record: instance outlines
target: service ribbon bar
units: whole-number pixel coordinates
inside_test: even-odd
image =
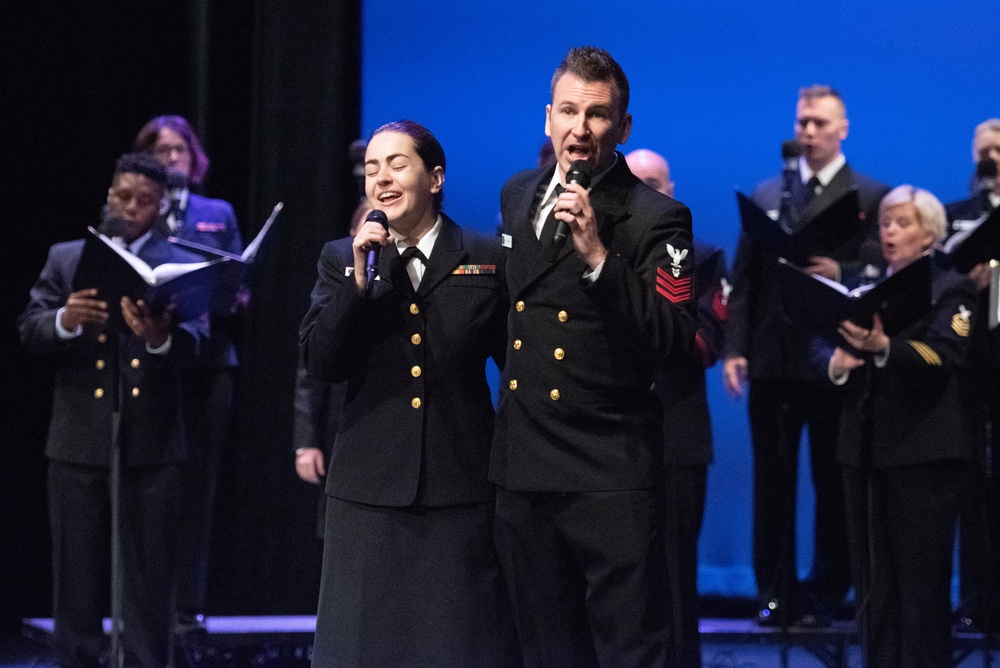
[[[450,273],[454,275],[494,274],[496,273],[496,264],[468,264],[466,265],[461,265]]]

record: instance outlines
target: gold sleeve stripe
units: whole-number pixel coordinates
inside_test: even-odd
[[[918,341],[908,340],[907,342],[923,359],[928,365],[937,366],[941,366],[942,362],[938,354],[931,348],[927,345]]]

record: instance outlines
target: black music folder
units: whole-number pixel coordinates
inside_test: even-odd
[[[975,226],[952,235],[944,245],[943,250],[953,267],[961,273],[968,273],[974,266],[991,260],[1000,259],[1000,207],[977,220]]]
[[[885,332],[890,336],[896,334],[920,319],[930,311],[932,296],[930,255],[924,255],[897,272],[872,285],[850,291],[844,286],[834,281],[807,273],[784,258],[779,259],[779,274],[782,292],[782,302],[785,314],[791,321],[838,345],[844,345],[837,331],[841,321],[850,320],[863,327],[871,328],[876,311],[880,314]]]
[[[283,207],[283,203],[278,201],[262,228],[251,242],[247,245],[242,254],[236,254],[202,244],[182,239],[169,235],[166,239],[170,242],[212,257],[218,257],[227,258],[242,264],[251,264],[255,258],[261,244]]]
[[[232,273],[239,270],[240,264],[224,258],[192,263],[167,263],[152,267],[120,245],[90,227],[73,281],[73,290],[96,287],[100,298],[107,302],[112,318],[120,319],[120,301],[122,296],[128,296],[134,301],[142,299],[153,312],[160,311],[173,304],[176,321],[190,320],[210,311],[219,285],[231,280]]]
[[[793,229],[788,221],[775,220],[763,209],[742,193],[736,192],[742,227],[751,238],[773,256],[787,258],[800,265],[806,265],[810,255],[828,255],[860,233],[864,222],[860,212],[860,205],[856,188],[851,188],[816,215],[803,226]]]

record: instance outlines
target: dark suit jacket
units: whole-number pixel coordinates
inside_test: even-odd
[[[661,293],[663,276],[672,272],[669,245],[679,252],[691,250],[691,217],[685,206],[644,186],[629,170],[620,153],[617,164],[591,189],[590,200],[596,213],[600,236],[609,252],[598,279],[590,285],[580,280],[587,267],[574,251],[570,237],[556,255],[540,246],[531,224],[538,190],[549,182],[555,168],[522,172],[509,179],[501,194],[502,229],[511,246],[507,250],[507,282],[513,309],[509,312],[507,362],[503,375],[490,476],[496,483],[515,491],[598,491],[652,488],[662,466],[660,410],[650,391],[655,367],[689,354],[695,328],[693,296],[686,293],[676,304]],[[689,252],[678,268],[681,280],[691,275],[693,260]]]
[[[937,271],[934,280],[934,308],[925,318],[890,339],[890,354],[885,368],[877,369],[869,356],[864,366],[852,372],[847,385],[838,446],[838,460],[856,467],[869,465],[875,469],[947,460],[974,460],[973,427],[969,412],[962,407],[959,369],[965,361],[975,317],[976,296],[973,285],[964,277],[953,272]]]
[[[724,328],[727,312],[727,289],[728,271],[723,250],[695,240],[695,285],[698,313],[698,327],[692,354],[677,361],[674,366],[657,370],[655,388],[663,409],[664,463],[670,466],[705,466],[713,459],[711,423],[706,390],[705,369],[715,364],[722,351]]]
[[[211,199],[190,192],[186,209],[180,213],[180,227],[170,234],[178,238],[239,255],[244,249],[235,214],[230,203],[220,199]],[[232,333],[233,323],[226,313],[212,314],[212,336],[200,350],[196,364],[203,368],[229,368],[237,366],[238,361]],[[228,286],[235,298],[235,290],[238,286]]]
[[[58,363],[53,406],[46,451],[50,459],[76,464],[99,467],[109,467],[112,435],[112,395],[116,387],[114,356],[115,333],[110,324],[104,330],[87,327],[80,336],[65,341],[58,339],[55,324],[57,310],[64,306],[71,292],[88,287],[71,284],[83,247],[83,239],[52,245],[46,264],[31,291],[29,304],[19,318],[18,327],[23,345],[34,354],[54,356]],[[118,333],[118,364],[122,380],[121,439],[124,464],[131,467],[151,466],[181,461],[186,457],[180,405],[179,372],[183,364],[189,362],[199,341],[204,339],[208,330],[203,321],[190,321],[174,328],[171,348],[165,356],[148,353],[143,341],[123,327]],[[197,256],[184,252],[153,234],[141,248],[138,256],[151,266],[169,262],[190,262],[200,260]]]
[[[378,276],[371,298],[358,295],[350,269],[354,269],[350,237],[326,244],[323,250],[311,307],[302,324],[301,337],[308,372],[331,382],[347,381],[346,401],[328,470],[327,494],[358,503],[395,507],[413,504],[439,506],[488,501],[494,492],[486,477],[494,412],[485,374],[485,361],[492,355],[502,367],[506,305],[503,293],[503,257],[496,241],[462,229],[446,217],[415,297],[406,277],[394,286],[390,267],[399,254],[393,245],[382,250]],[[454,273],[469,265],[484,265],[481,274]]]
[[[777,279],[776,258],[770,256],[746,234],[741,233],[733,268],[733,289],[729,302],[729,316],[726,335],[726,357],[740,356],[748,358],[750,378],[810,380],[820,382],[824,379],[809,362],[809,335],[786,324],[781,306],[781,295]],[[838,248],[813,248],[810,253],[832,257],[840,263],[845,279],[858,268],[861,245],[867,240],[878,240],[878,205],[890,188],[854,171],[846,163],[823,191],[802,210],[792,212],[802,228],[852,187],[858,188],[860,211],[864,221],[861,232]],[[778,210],[780,206],[782,181],[779,177],[762,183],[753,193],[752,200],[766,211]],[[804,185],[796,179],[796,188],[791,201],[796,202]]]

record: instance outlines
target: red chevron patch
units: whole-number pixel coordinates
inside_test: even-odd
[[[662,268],[657,268],[656,291],[662,296],[672,303],[682,303],[692,300],[692,281],[691,277],[679,278],[673,276],[672,273]]]

